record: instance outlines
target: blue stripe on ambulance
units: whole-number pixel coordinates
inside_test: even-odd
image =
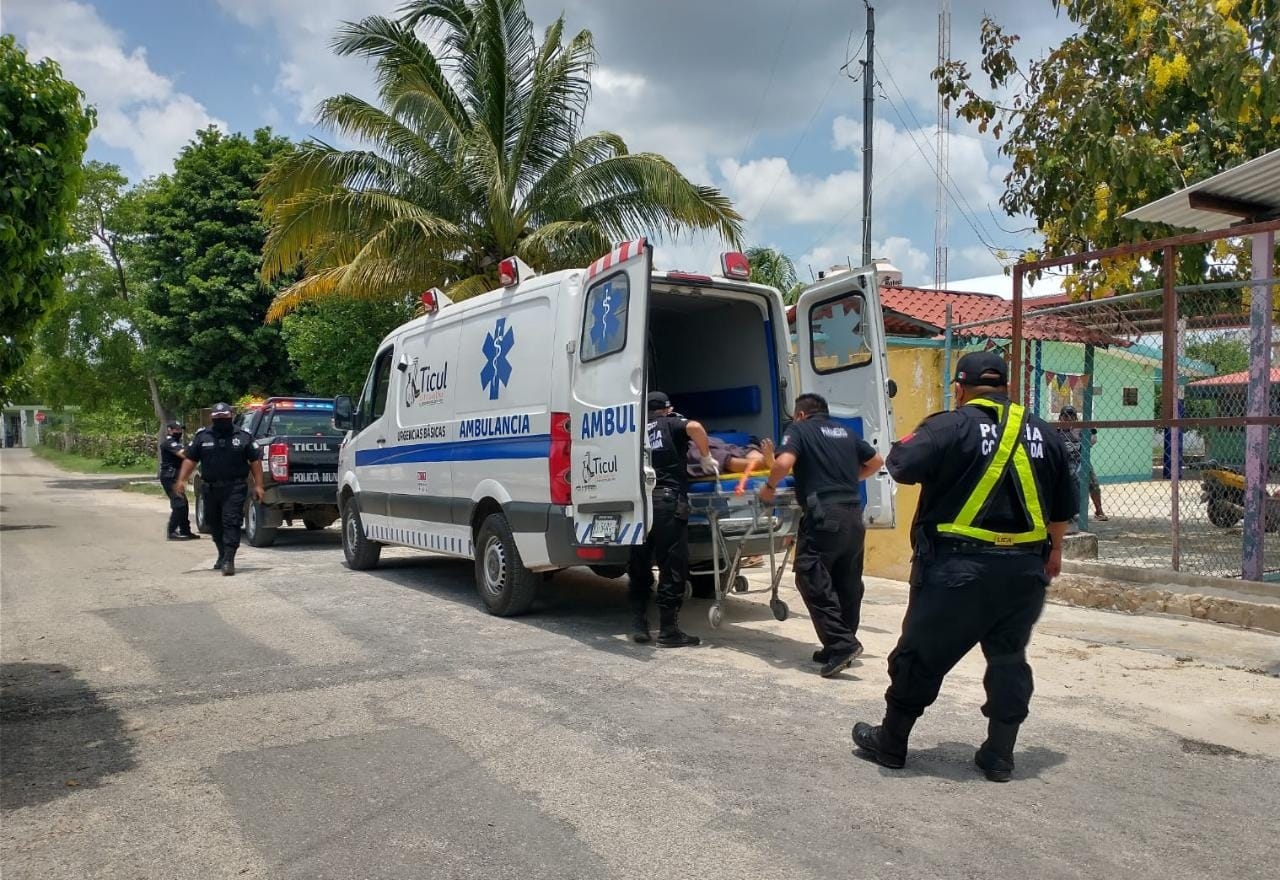
[[[356,466],[364,466],[400,463],[459,461],[512,460],[548,458],[550,453],[550,434],[508,438],[499,438],[438,443],[428,443],[357,451],[356,456]]]

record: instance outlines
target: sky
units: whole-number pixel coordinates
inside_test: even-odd
[[[747,221],[746,242],[777,247],[796,261],[802,277],[837,264],[860,262],[863,125],[863,87],[840,70],[858,72],[865,57],[865,4],[851,0],[545,0],[525,0],[538,32],[562,13],[569,33],[591,30],[599,57],[584,131],[615,130],[632,150],[664,153],[693,181],[720,187]],[[395,12],[404,0],[0,0],[0,31],[15,34],[33,57],[53,57],[99,111],[89,157],[116,163],[134,180],[170,170],[173,158],[200,127],[246,132],[265,125],[294,139],[328,135],[313,125],[314,109],[323,98],[346,91],[372,97],[372,76],[363,61],[335,58],[328,45],[339,22]],[[929,285],[934,279],[936,98],[930,74],[937,55],[938,0],[881,0],[876,9],[875,61],[877,82],[873,144],[873,256],[888,258],[903,271],[905,285]],[[1000,273],[996,250],[1015,252],[1036,243],[1026,218],[1007,218],[998,203],[1008,168],[995,140],[953,120],[948,171],[949,281]],[[1041,56],[1073,31],[1047,0],[951,0],[953,58],[968,60],[976,71],[981,18],[988,13],[1021,38],[1017,51],[1022,59]],[[654,260],[661,267],[707,272],[718,266],[719,241],[689,236],[659,243]]]

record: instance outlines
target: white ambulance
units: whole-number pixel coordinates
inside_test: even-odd
[[[394,330],[379,346],[361,396],[335,399],[335,425],[348,431],[340,453],[338,497],[346,562],[355,569],[374,567],[385,544],[474,559],[477,588],[489,612],[507,616],[528,610],[544,575],[570,566],[587,566],[610,577],[623,574],[630,549],[647,535],[654,478],[645,447],[645,400],[648,389],[666,391],[678,411],[731,442],[780,437],[799,391],[822,393],[832,409],[883,454],[894,436],[877,272],[874,266],[829,277],[806,289],[797,301],[793,347],[784,302],[776,289],[747,282],[750,268],[742,254],[723,254],[721,275],[652,271],[652,246],[642,239],[623,244],[587,268],[538,275],[514,258],[500,263],[501,289],[453,305],[437,290],[423,296],[429,313]],[[865,482],[865,517],[872,528],[893,526],[893,485],[884,472]],[[691,528],[692,567],[705,567],[712,555],[707,531]]]

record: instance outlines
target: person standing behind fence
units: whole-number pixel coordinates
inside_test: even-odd
[[[975,762],[991,782],[1009,781],[1014,767],[1013,751],[1020,726],[1027,716],[1034,682],[1025,651],[1045,601],[1046,587],[1061,570],[1063,540],[1069,520],[1076,515],[1078,500],[1062,438],[1051,426],[1008,399],[1008,365],[993,353],[969,353],[959,360],[955,377],[957,410],[932,415],[891,448],[885,465],[896,482],[922,487],[911,535],[913,552],[909,599],[898,644],[890,655],[885,717],[879,726],[858,722],[852,730],[853,741],[864,756],[894,770],[905,766],[909,734],[920,715],[936,700],[946,674],[977,644],[988,663],[983,683],[987,698],[981,712],[988,718],[988,737],[975,755]]]
[[[219,554],[213,567],[225,576],[235,575],[235,557],[239,544],[247,490],[246,477],[252,474],[255,498],[260,502],[264,499],[263,478],[259,447],[251,435],[233,424],[231,406],[220,402],[212,407],[211,426],[198,431],[184,454],[184,462],[174,491],[185,493],[185,484],[197,463],[201,466],[202,485],[207,519]]]
[[[1063,406],[1059,414],[1059,432],[1062,436],[1070,457],[1072,471],[1080,481],[1085,478],[1082,468],[1083,457],[1082,452],[1083,440],[1080,428],[1065,427],[1060,424],[1066,422],[1074,422],[1078,420],[1078,413],[1072,405]],[[1093,519],[1105,522],[1110,518],[1103,512],[1100,486],[1091,463],[1087,474],[1089,495],[1094,507]],[[1097,443],[1097,429],[1090,429],[1090,447]]]
[[[167,424],[165,437],[159,443],[159,467],[158,476],[161,484],[170,503],[170,513],[166,530],[167,540],[194,540],[199,537],[191,532],[189,516],[189,507],[185,492],[175,492],[175,485],[184,460],[183,455],[184,445],[182,441],[184,426],[179,421],[171,421]]]
[[[823,664],[819,674],[830,678],[849,666],[864,648],[857,638],[864,587],[862,576],[865,532],[861,507],[860,482],[878,471],[884,461],[874,448],[830,416],[825,398],[808,392],[796,398],[794,422],[786,429],[768,478],[758,495],[766,505],[773,502],[778,484],[794,466],[797,500],[804,511],[797,537],[794,568],[797,588],[809,611],[822,648],[814,654],[814,661]]]

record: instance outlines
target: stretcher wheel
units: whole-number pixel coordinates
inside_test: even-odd
[[[770,601],[769,606],[776,620],[781,622],[786,620],[789,615],[789,608],[784,600],[775,599]]]
[[[735,579],[733,589],[735,593],[745,593],[748,591],[749,585],[747,578],[743,575],[738,575]]]
[[[712,605],[708,613],[708,618],[710,625],[714,628],[719,627],[723,621],[723,608],[718,605]]]

